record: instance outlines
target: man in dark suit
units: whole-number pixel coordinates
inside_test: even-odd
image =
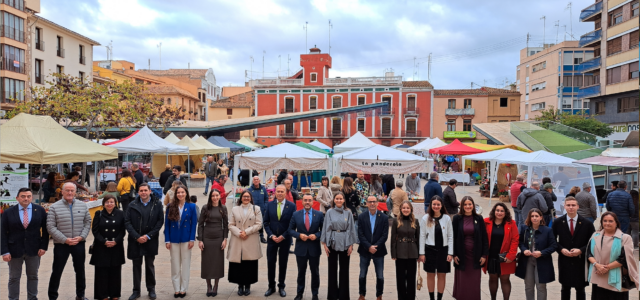
[[[22,268],[23,262],[26,266],[27,282],[27,299],[32,300],[37,299],[38,285],[38,271],[40,263],[40,257],[44,255],[48,248],[49,240],[49,235],[46,227],[47,217],[45,209],[38,205],[32,203],[32,193],[30,189],[26,188],[20,188],[16,199],[19,203],[9,208],[2,214],[1,225],[2,232],[0,232],[2,260],[8,263],[9,272],[8,289],[8,298],[11,300],[18,300],[20,293],[20,281],[22,273]]]
[[[278,283],[279,293],[281,297],[286,297],[286,292],[284,291],[285,285],[286,271],[290,246],[292,242],[291,236],[289,234],[288,230],[293,214],[296,210],[296,205],[292,202],[286,200],[286,188],[283,184],[276,187],[276,200],[267,204],[267,209],[263,221],[263,225],[268,237],[267,250],[268,275],[269,287],[265,294],[266,298],[275,292],[276,281],[275,283],[276,263],[279,258],[279,272]]]
[[[310,194],[304,194],[302,201],[304,209],[294,213],[289,226],[289,235],[299,240],[295,245],[295,254],[298,267],[297,288],[297,294],[294,300],[301,300],[305,289],[305,277],[308,262],[311,273],[311,280],[312,300],[318,300],[318,292],[320,283],[319,274],[319,265],[321,253],[320,240],[324,217],[322,212],[312,209],[313,201],[313,196]]]
[[[585,287],[589,284],[585,279],[585,256],[587,251],[586,247],[590,239],[595,230],[592,222],[577,214],[579,206],[578,201],[573,197],[566,197],[564,204],[566,214],[560,217],[554,221],[552,227],[554,234],[557,239],[558,265],[559,274],[558,278],[561,285],[561,300],[570,300],[571,288],[575,288],[577,300],[586,300]]]
[[[360,243],[358,249],[360,256],[359,293],[359,300],[364,300],[366,293],[366,277],[371,260],[373,260],[376,277],[376,296],[378,300],[382,299],[384,280],[383,274],[384,270],[384,256],[388,254],[385,244],[388,238],[389,225],[388,218],[385,214],[377,210],[377,206],[378,202],[375,196],[368,196],[366,203],[369,211],[363,213],[358,216],[358,235]]]

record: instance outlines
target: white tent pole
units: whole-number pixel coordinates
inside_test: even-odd
[[[189,169],[186,170],[187,174],[189,174],[189,180],[188,185],[190,189],[191,185],[191,174]],[[189,162],[190,158],[190,153],[188,153],[188,157],[187,164],[190,168],[191,166]],[[188,201],[190,201],[190,199],[185,199]]]
[[[232,193],[233,197],[233,205],[234,207],[236,203],[236,199],[235,195],[236,195],[235,191],[237,184],[237,176],[233,176],[232,180],[233,184],[233,185],[230,191]],[[234,160],[233,171],[234,174],[237,174],[239,165],[239,160],[243,159],[242,158],[242,155],[236,155]]]

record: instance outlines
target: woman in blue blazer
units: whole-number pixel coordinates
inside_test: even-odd
[[[197,219],[196,204],[189,202],[190,197],[187,188],[183,186],[179,186],[175,191],[173,199],[171,199],[166,211],[165,226],[164,230],[166,247],[170,252],[172,282],[175,291],[174,298],[184,298],[189,284],[190,270],[191,250],[194,246],[197,223]]]

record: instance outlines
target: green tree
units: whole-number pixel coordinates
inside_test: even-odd
[[[581,113],[577,114],[571,114],[567,112],[562,112],[558,109],[555,109],[552,105],[548,109],[541,111],[541,115],[535,118],[536,121],[551,121],[589,133],[601,137],[605,137],[613,133],[614,130],[605,123]]]

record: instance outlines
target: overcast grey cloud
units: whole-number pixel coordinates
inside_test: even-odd
[[[519,62],[519,50],[525,47],[526,33],[533,35],[529,46],[541,46],[543,36],[543,21],[539,19],[546,15],[546,43],[555,43],[557,28],[553,25],[559,20],[559,42],[564,39],[564,24],[570,30],[570,12],[566,8],[569,1],[550,0],[518,1],[436,0],[432,1],[404,0],[373,1],[339,0],[286,1],[268,0],[245,1],[239,0],[207,1],[130,0],[42,0],[42,16],[100,42],[104,46],[94,47],[94,60],[106,59],[105,45],[113,40],[114,58],[132,61],[140,68],[146,69],[150,58],[152,70],[160,68],[158,43],[162,42],[162,68],[213,68],[219,85],[242,85],[251,66],[250,57],[253,56],[253,78],[262,77],[262,58],[265,51],[264,73],[267,78],[287,74],[287,55],[290,59],[290,74],[299,70],[299,55],[306,52],[304,24],[308,22],[308,48],[317,45],[324,53],[329,51],[329,18],[333,24],[331,34],[332,76],[381,76],[386,68],[391,68],[407,80],[427,79],[427,56],[432,53],[431,81],[436,88],[468,88],[471,82],[493,86],[505,80],[515,81],[515,68]],[[578,17],[581,10],[592,4],[592,0],[573,1],[573,34],[575,38],[593,29],[593,23],[580,23]],[[414,56],[419,67],[414,74]]]

